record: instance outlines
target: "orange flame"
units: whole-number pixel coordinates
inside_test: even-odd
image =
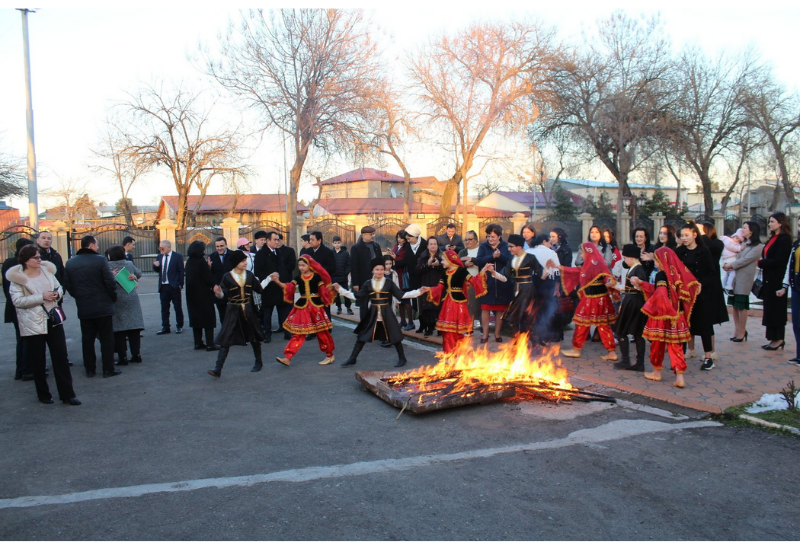
[[[565,400],[570,400],[569,391],[575,389],[568,381],[567,371],[561,365],[558,346],[550,346],[542,356],[531,357],[526,334],[520,334],[515,340],[500,345],[498,350],[493,352],[484,347],[473,349],[471,338],[462,339],[453,353],[437,352],[436,357],[440,360],[437,364],[394,375],[386,381],[393,386],[403,386],[412,393],[442,391],[434,400],[439,400],[454,394],[469,395],[486,388],[495,389],[502,387],[515,386],[522,390],[516,393],[521,397],[526,397],[525,387],[534,388],[527,396],[538,393]]]

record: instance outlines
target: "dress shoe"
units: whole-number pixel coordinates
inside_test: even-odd
[[[433,330],[426,330],[423,332],[423,336],[428,337],[432,336],[433,332]]]
[[[212,376],[216,378],[220,378],[221,376],[221,370],[218,370],[214,369],[212,370],[208,370],[207,373]]]
[[[262,370],[263,366],[264,365],[260,363],[256,363],[250,370],[250,372],[258,372]]]
[[[64,404],[73,406],[77,406],[81,405],[81,401],[76,398],[72,398],[61,400]]]
[[[91,378],[95,376],[96,374],[96,372],[92,371],[87,371],[86,373],[86,377],[89,378]]]
[[[205,344],[201,342],[202,343],[196,344],[194,346],[194,350],[202,350],[206,349],[206,345]]]
[[[286,366],[290,366],[290,360],[285,357],[276,357],[276,360],[280,363]]]
[[[340,308],[337,308],[337,315],[341,315],[342,313],[342,308],[338,307]]]
[[[40,398],[39,401],[44,404],[53,404],[54,402],[54,401],[51,396],[51,398],[43,399]]]
[[[121,359],[116,362],[115,365],[120,366],[127,366],[129,363],[127,357],[122,359]]]
[[[103,378],[107,378],[115,376],[122,374],[122,370],[112,370],[114,371],[107,372],[103,372]]]
[[[415,331],[415,333],[420,334],[424,332],[425,330],[426,329],[422,326],[420,326],[420,328]]]
[[[23,375],[15,375],[14,378],[15,381],[21,381],[23,377],[21,376]]]
[[[132,356],[130,360],[130,363],[142,363],[142,359],[141,355],[134,355],[136,356]]]
[[[347,309],[347,314],[353,316],[354,316],[354,313],[352,309]]]
[[[31,374],[25,374],[27,375],[23,375],[21,378],[22,381],[32,381],[34,380],[34,376]]]
[[[218,351],[220,348],[220,346],[215,345],[211,344],[213,345],[209,345],[206,347],[206,351],[211,352]]]
[[[74,366],[74,363],[73,362],[68,360],[67,362],[67,366],[70,367]]]
[[[181,334],[183,331],[182,327],[177,327],[175,332],[177,333],[175,334]]]
[[[328,356],[322,361],[318,363],[321,365],[327,365],[333,363],[335,360],[335,356],[331,355],[332,356]]]
[[[387,341],[382,341],[380,344],[380,346],[385,348],[392,347],[393,345],[391,342]]]
[[[168,328],[163,328],[155,333],[158,335],[168,334],[172,331]]]

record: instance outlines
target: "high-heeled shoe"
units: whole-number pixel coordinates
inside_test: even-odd
[[[785,341],[784,341],[778,346],[772,347],[768,345],[764,346],[762,346],[764,350],[773,351],[775,351],[779,349],[783,350],[785,346]]]
[[[733,342],[742,342],[747,340],[748,336],[748,332],[746,330],[743,338],[734,337],[730,339]]]

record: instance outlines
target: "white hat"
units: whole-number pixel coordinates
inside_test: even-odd
[[[415,237],[419,237],[421,234],[421,228],[416,224],[411,224],[406,228],[405,232],[410,235]]]

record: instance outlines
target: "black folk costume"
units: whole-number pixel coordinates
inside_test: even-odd
[[[646,344],[642,335],[647,318],[642,311],[645,301],[644,293],[634,287],[631,281],[631,277],[637,277],[642,281],[648,281],[649,275],[647,268],[640,263],[636,263],[632,268],[628,269],[625,280],[624,292],[616,323],[614,327],[614,332],[618,338],[621,356],[620,361],[614,364],[614,368],[643,372]],[[637,355],[635,365],[630,363],[630,343],[627,335],[633,336]],[[638,246],[636,251],[628,253],[638,253]],[[623,256],[627,255],[623,251]]]
[[[253,273],[245,270],[240,275],[235,269],[223,275],[220,285],[226,305],[225,314],[221,327],[215,339],[215,343],[220,346],[215,367],[207,372],[211,375],[219,378],[231,346],[251,344],[255,359],[251,372],[258,372],[263,368],[261,346],[264,336],[253,299],[254,293],[260,293],[262,288]],[[237,250],[230,252],[232,265],[237,265],[247,258],[242,251]]]
[[[400,368],[407,363],[402,344],[403,335],[393,310],[392,299],[400,300],[419,297],[422,293],[419,289],[404,293],[393,281],[385,277],[378,279],[373,277],[364,283],[357,292],[342,289],[338,291],[341,295],[365,304],[365,311],[354,331],[358,336],[351,356],[340,366],[345,367],[356,364],[356,359],[366,343],[375,340],[390,342],[397,349],[398,361],[393,368]],[[383,265],[383,258],[374,258],[371,266]]]
[[[539,342],[541,335],[535,335],[531,333],[537,325],[537,316],[544,268],[533,254],[515,255],[502,272],[503,276],[514,283],[514,296],[503,316],[504,323],[508,323],[515,334],[525,333],[529,335],[529,341],[535,344]]]

